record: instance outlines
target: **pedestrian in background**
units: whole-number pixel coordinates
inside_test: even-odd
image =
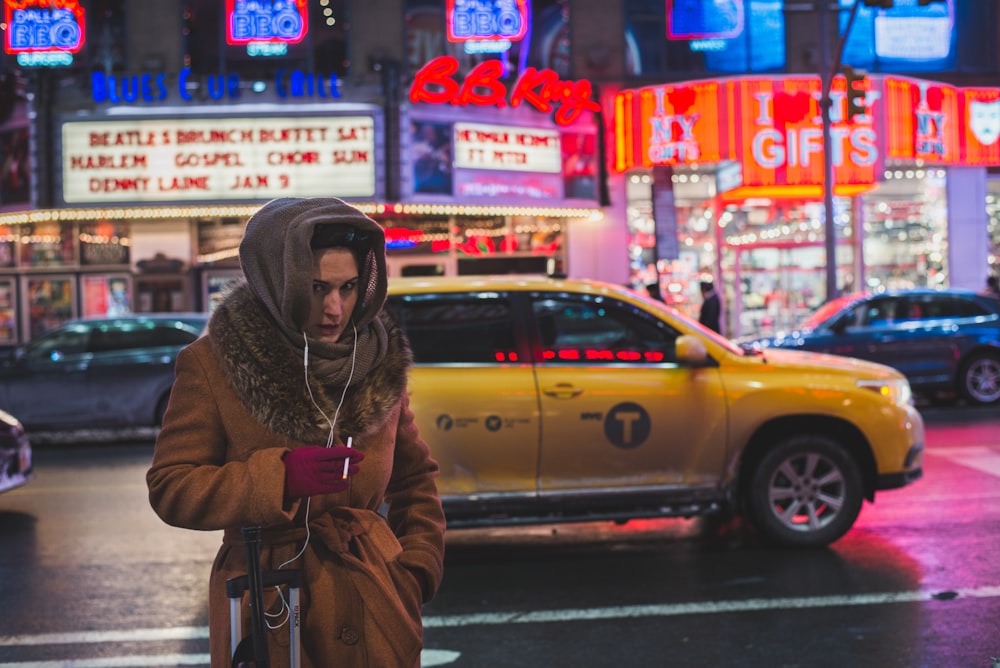
[[[224,530],[223,541],[211,571],[209,609],[211,664],[216,668],[231,665],[227,579],[247,573],[241,528],[262,526],[262,570],[293,568],[302,570],[301,615],[302,666],[356,667],[419,666],[422,643],[422,604],[432,599],[442,579],[445,521],[436,485],[438,466],[418,432],[408,403],[407,377],[412,358],[406,337],[383,310],[387,286],[384,233],[378,224],[336,198],[283,199],[266,204],[249,220],[239,251],[245,280],[229,291],[212,314],[206,335],[182,351],[176,362],[176,380],[147,477],[151,506],[167,524],[197,530]],[[277,588],[268,588],[262,608],[272,617],[269,644],[272,667],[288,666],[288,607]],[[244,636],[249,635],[250,612],[243,610]]]
[[[1000,279],[995,275],[989,275],[986,280],[986,285],[980,294],[982,294],[1000,299]]]
[[[702,303],[699,316],[699,322],[708,328],[716,332],[721,333],[720,317],[721,315],[721,301],[715,289],[712,281],[702,280],[699,284],[702,297]]]

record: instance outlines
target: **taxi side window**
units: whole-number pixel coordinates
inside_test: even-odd
[[[555,297],[536,295],[531,303],[537,330],[537,338],[540,344],[539,362],[598,364],[657,364],[675,362],[675,349],[676,331],[642,311],[627,304],[608,299],[567,296]]]
[[[417,364],[471,363],[475,364],[513,362],[517,361],[512,310],[509,299],[505,296],[494,293],[479,294],[413,295],[402,297],[390,297],[387,303],[388,310],[407,333]]]

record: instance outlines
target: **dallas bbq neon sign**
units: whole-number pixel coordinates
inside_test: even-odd
[[[593,91],[591,83],[586,80],[571,81],[561,80],[556,72],[550,69],[527,68],[510,88],[501,79],[504,73],[503,62],[496,60],[484,61],[475,67],[460,84],[453,77],[459,69],[459,61],[453,56],[441,56],[432,60],[417,72],[410,90],[410,100],[414,103],[490,106],[501,108],[506,106],[517,107],[526,102],[542,112],[554,111],[554,120],[561,125],[571,124],[585,111],[600,111],[599,103],[592,99]]]
[[[29,53],[61,52],[78,53],[85,41],[85,11],[76,0],[55,0],[51,2],[39,0],[6,0],[4,4],[6,28],[5,51],[10,54]]]

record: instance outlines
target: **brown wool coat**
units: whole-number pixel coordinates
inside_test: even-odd
[[[437,464],[417,432],[404,385],[408,354],[397,330],[390,330],[390,354],[344,402],[336,441],[343,443],[348,435],[366,455],[346,492],[314,497],[308,505],[309,537],[304,553],[285,568],[303,569],[305,584],[302,593],[302,666],[375,667],[418,666],[422,644],[421,605],[433,597],[442,579],[445,520],[436,489]],[[210,582],[210,642],[213,667],[230,666],[229,613],[224,581],[247,571],[240,527],[255,525],[263,526],[262,567],[272,570],[299,554],[306,539],[306,501],[285,502],[283,453],[300,446],[325,443],[326,429],[305,426],[304,433],[280,433],[299,416],[310,416],[309,396],[302,397],[303,364],[290,356],[284,377],[266,379],[279,387],[271,394],[275,406],[247,408],[232,386],[249,380],[229,378],[219,356],[239,354],[208,336],[184,349],[176,362],[177,378],[147,477],[151,506],[170,525],[199,530],[225,529],[223,543],[213,564]],[[288,666],[288,625],[270,633],[271,666]],[[317,400],[331,418],[338,398],[317,387]],[[265,592],[265,611],[281,607],[273,589]],[[250,633],[250,612],[243,597],[244,634]]]

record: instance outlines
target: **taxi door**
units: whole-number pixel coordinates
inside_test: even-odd
[[[539,413],[532,369],[524,336],[516,337],[510,298],[502,293],[471,291],[467,293],[391,296],[387,306],[407,332],[415,359],[409,382],[410,403],[420,432],[440,466],[438,486],[441,496],[495,495],[525,499],[536,496],[539,431]]]
[[[536,372],[542,417],[540,468],[541,493],[619,486],[634,491],[642,487],[668,488],[676,486],[715,485],[724,472],[726,399],[717,367],[691,368],[675,363],[674,342],[679,333],[664,321],[634,306],[609,298],[567,294],[554,295],[533,294],[532,310],[537,328]]]

